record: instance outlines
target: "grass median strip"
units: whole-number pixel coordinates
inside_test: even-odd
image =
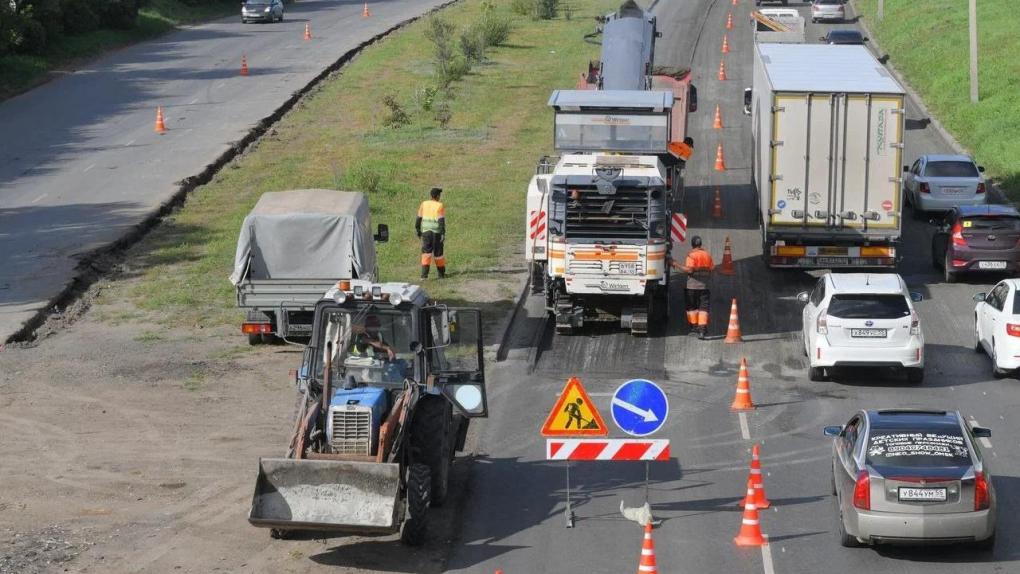
[[[969,98],[969,66],[968,3],[960,0],[926,0],[921,11],[917,2],[886,2],[883,21],[876,21],[877,0],[857,0],[855,5],[894,65],[920,93],[928,107],[963,146],[972,151],[979,164],[986,166],[990,175],[997,180],[1012,201],[1020,201],[1020,140],[1015,135],[1020,132],[1020,97],[1016,86],[1020,71],[1020,60],[1008,54],[1020,54],[1020,13],[1013,2],[994,0],[977,2],[980,102],[972,104]]]
[[[538,157],[551,149],[551,114],[546,105],[551,90],[570,86],[599,48],[582,38],[594,28],[592,17],[613,8],[616,0],[596,0],[572,5],[571,19],[536,20],[516,16],[510,37],[452,85],[452,97],[434,93],[432,46],[425,37],[428,21],[419,21],[367,49],[337,76],[326,81],[280,121],[258,144],[224,168],[212,182],[193,191],[185,206],[128,253],[126,281],[116,281],[105,290],[100,302],[129,300],[140,309],[161,314],[169,324],[208,327],[237,324],[239,316],[228,280],[241,221],[263,192],[303,188],[329,188],[367,192],[374,222],[389,224],[391,241],[379,248],[379,267],[383,280],[419,282],[419,244],[412,229],[417,206],[433,185],[446,189],[448,279],[427,279],[426,287],[434,296],[464,303],[500,300],[503,309],[518,287],[501,272],[522,271],[521,244],[526,186]],[[508,4],[466,0],[442,11],[442,17],[464,31],[488,9],[511,15]],[[384,127],[394,110],[383,101],[388,95],[409,116],[396,127]]]

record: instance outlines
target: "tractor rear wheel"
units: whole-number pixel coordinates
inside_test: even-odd
[[[454,442],[451,404],[444,397],[427,396],[420,400],[414,411],[411,432],[412,457],[416,462],[425,464],[431,470],[431,506],[436,507],[442,506],[447,496],[450,470],[452,463]]]
[[[430,502],[430,489],[431,479],[429,467],[423,464],[416,463],[409,466],[407,478],[407,511],[401,531],[401,541],[410,546],[419,546],[424,543],[428,527],[428,517]]]

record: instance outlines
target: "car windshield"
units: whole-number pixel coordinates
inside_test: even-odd
[[[837,43],[862,43],[862,36],[858,33],[854,31],[833,31],[829,33],[829,41]]]
[[[815,4],[824,5],[837,5],[842,4],[843,0],[815,0]]]
[[[838,294],[833,296],[829,304],[827,314],[833,317],[849,319],[891,319],[900,318],[910,315],[910,309],[905,297],[900,294]]]
[[[924,170],[924,175],[931,177],[953,177],[976,178],[980,175],[973,162],[963,161],[933,161],[927,163]]]
[[[318,343],[316,351],[311,358],[315,377],[321,380],[327,355],[331,361],[333,381],[336,385],[346,376],[353,376],[358,383],[369,382],[402,384],[405,378],[413,377],[414,354],[410,349],[411,342],[418,340],[414,335],[413,324],[410,314],[385,306],[370,305],[351,309],[341,308],[326,310],[319,323],[320,332],[315,336]]]
[[[967,217],[962,220],[962,226],[965,231],[976,231],[980,230],[989,231],[1020,231],[1020,215],[1016,216],[983,216]]]
[[[934,432],[874,429],[870,434],[866,456],[867,463],[874,466],[921,467],[952,467],[969,466],[971,462],[970,454],[963,436],[959,431],[945,430]]]

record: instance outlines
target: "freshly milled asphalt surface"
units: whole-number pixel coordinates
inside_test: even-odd
[[[658,382],[670,396],[671,414],[660,437],[672,439],[672,462],[652,464],[649,497],[655,517],[664,521],[654,532],[659,572],[766,573],[897,573],[1004,572],[1019,569],[1020,503],[1019,426],[1010,416],[1020,402],[1016,379],[993,380],[987,357],[973,353],[973,295],[998,279],[984,276],[962,284],[946,285],[930,264],[929,226],[906,217],[901,275],[926,298],[917,305],[926,339],[926,380],[919,388],[882,372],[856,372],[829,382],[809,382],[799,336],[801,308],[794,295],[809,288],[819,272],[767,271],[760,260],[760,239],[749,173],[749,121],[742,114],[742,89],[750,84],[752,37],[747,25],[750,1],[733,8],[729,0],[662,1],[654,7],[664,34],[657,47],[657,63],[687,66],[692,53],[701,109],[689,119],[697,151],[688,168],[688,213],[692,233],[700,234],[718,262],[726,235],[732,239],[737,272],[733,277],[717,277],[713,291],[712,342],[685,337],[675,315],[667,336],[638,339],[614,330],[595,330],[569,337],[547,335],[535,372],[528,374],[526,348],[543,309],[538,297],[527,301],[525,318],[513,335],[510,359],[489,369],[491,418],[480,426],[480,456],[474,465],[462,531],[448,564],[449,571],[469,573],[636,572],[641,546],[641,528],[618,513],[621,499],[632,507],[644,502],[644,466],[640,463],[574,463],[570,469],[577,526],[567,530],[564,519],[565,477],[563,463],[546,463],[539,428],[568,376],[579,376],[608,421],[610,392],[629,378],[646,377]],[[985,450],[999,498],[999,544],[991,556],[963,547],[842,549],[836,536],[836,512],[830,492],[830,442],[821,435],[822,425],[844,423],[857,408],[909,406],[958,409],[993,429],[992,448]],[[762,529],[770,539],[768,565],[760,548],[739,549],[732,543],[742,520],[737,504],[744,494],[750,446],[762,442],[766,490],[774,506],[761,514]],[[931,128],[925,128],[915,104],[908,105],[905,164],[923,153],[951,149]],[[729,411],[740,357],[747,357],[756,409],[747,416],[749,439],[743,438],[738,417]],[[731,297],[738,297],[744,344],[722,344]],[[716,81],[726,13],[733,10],[735,26],[729,33],[728,82]],[[716,185],[723,195],[724,219],[712,220],[709,209]],[[728,170],[721,174],[712,170],[717,142],[724,144]],[[711,129],[715,104],[721,105],[725,130]],[[807,37],[815,41],[829,25],[808,25]],[[707,22],[699,42],[694,46],[702,18]],[[674,309],[681,304],[678,292],[674,292]],[[807,16],[808,5],[796,5]]]
[[[195,175],[341,56],[377,35],[440,4],[446,0],[391,0],[370,2],[371,17],[363,18],[361,0],[305,0],[288,5],[283,23],[241,25],[240,15],[189,28],[116,52],[74,72],[0,104],[0,344],[8,339],[73,280],[79,256],[118,240],[173,196],[181,180]],[[153,132],[157,105],[163,107],[169,132],[161,136]],[[246,55],[250,71],[248,78],[238,75],[242,54]],[[310,24],[314,40],[303,41],[304,24]]]

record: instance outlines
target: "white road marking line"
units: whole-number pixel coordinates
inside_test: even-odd
[[[223,87],[225,84],[226,83],[222,81],[217,84],[216,84],[215,88],[218,88],[216,89]]]
[[[741,435],[744,440],[749,440],[750,436],[749,427],[746,414],[745,412],[739,412],[738,416],[740,424]]]
[[[95,167],[96,164],[94,163],[86,167],[83,171],[83,173],[86,173]]]
[[[48,195],[47,193],[43,193],[31,202],[32,205],[36,204]]]
[[[131,140],[125,144],[124,143],[125,147],[129,147],[136,141],[133,139]]]
[[[983,447],[989,449],[993,448],[991,441],[985,437],[979,437],[978,440]],[[979,427],[981,426],[978,422],[974,417],[970,417],[969,420],[973,428],[974,427]]]
[[[765,539],[765,544],[761,546],[763,565],[765,574],[775,574],[771,553],[770,545],[767,536],[763,535]]]
[[[193,105],[193,104],[197,103],[200,98],[199,97],[195,97],[194,99],[189,102],[189,105]]]

